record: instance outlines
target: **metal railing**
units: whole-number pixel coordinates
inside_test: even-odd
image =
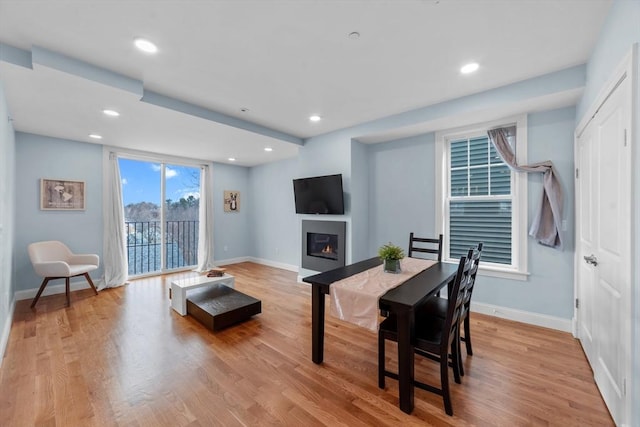
[[[137,275],[161,271],[162,267],[161,258],[161,221],[125,221],[125,229],[127,237],[128,275]],[[168,270],[197,265],[197,259],[199,221],[190,220],[186,221],[165,221],[165,256],[164,269]]]

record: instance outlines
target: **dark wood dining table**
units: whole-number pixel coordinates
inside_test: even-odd
[[[412,413],[414,406],[414,354],[412,344],[414,340],[414,313],[416,309],[454,279],[458,264],[450,264],[438,262],[432,266],[408,279],[397,287],[386,292],[379,300],[379,310],[397,316],[398,337],[399,405],[401,410],[406,413]],[[303,278],[303,281],[312,285],[312,361],[317,364],[323,363],[324,343],[325,295],[329,294],[331,284],[338,281],[382,264],[382,259],[375,257],[332,270]]]

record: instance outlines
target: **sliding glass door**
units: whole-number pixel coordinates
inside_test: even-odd
[[[197,263],[200,190],[200,168],[196,166],[175,165],[120,157],[119,162],[121,174],[124,212],[127,237],[128,276],[138,276],[194,267]]]

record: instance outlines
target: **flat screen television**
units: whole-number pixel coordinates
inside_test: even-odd
[[[332,175],[294,179],[293,184],[296,214],[344,214],[344,205],[342,179],[342,174]]]

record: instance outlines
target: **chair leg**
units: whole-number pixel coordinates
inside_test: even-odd
[[[97,296],[98,294],[98,292],[88,273],[84,273],[84,276],[87,280],[90,285],[94,291]]]
[[[381,334],[378,334],[378,375],[379,385],[378,383],[379,388],[384,389],[385,387],[385,340]]]
[[[32,308],[35,306],[41,295],[46,286],[51,278],[47,277],[45,277],[35,297],[30,306]]]
[[[447,355],[441,355],[440,367],[441,373],[441,386],[443,399],[446,413],[452,417],[453,413],[452,406],[450,396],[448,378],[448,368]]]
[[[66,306],[69,307],[70,305],[70,279],[71,278],[67,277],[65,279],[65,283],[66,301]]]
[[[471,342],[470,325],[470,316],[468,313],[467,316],[464,321],[465,341],[467,355],[471,356],[473,355]]]
[[[461,339],[459,325],[457,331],[456,336],[457,349],[458,359],[458,364],[459,368],[460,376],[464,376],[464,369],[462,360]]]
[[[454,377],[454,381],[459,384],[461,384],[460,363],[459,348],[457,344],[455,337],[451,344],[451,364],[453,369]]]

